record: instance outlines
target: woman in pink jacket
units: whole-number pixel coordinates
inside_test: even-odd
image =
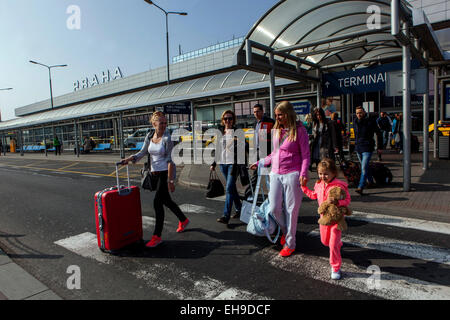
[[[273,145],[272,153],[264,159],[264,167],[272,166],[270,177],[270,188],[268,196],[271,210],[280,226],[283,234],[280,241],[283,248],[279,254],[284,257],[290,256],[295,250],[296,246],[296,236],[298,215],[303,196],[301,188],[301,184],[307,182],[307,176],[310,160],[310,154],[308,136],[306,129],[301,123],[296,121],[297,116],[291,103],[284,101],[277,105],[275,112],[276,121],[273,130],[273,135],[272,139]],[[258,162],[250,167],[254,170],[258,166]]]
[[[351,199],[348,189],[348,184],[336,178],[337,174],[337,169],[334,161],[324,157],[317,166],[319,178],[314,187],[314,191],[311,191],[306,185],[306,181],[302,185],[302,191],[311,199],[317,199],[319,206],[325,201],[332,202],[339,206],[349,206]],[[325,225],[320,225],[320,233],[322,243],[330,248],[330,264],[332,268],[331,273],[331,278],[338,281],[341,277],[341,271],[340,271],[342,260],[340,250],[342,246],[341,235],[341,231],[337,228],[337,224],[327,226]],[[346,199],[328,199],[328,190],[336,185],[346,191]]]

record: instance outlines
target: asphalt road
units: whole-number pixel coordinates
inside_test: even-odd
[[[115,300],[229,299],[250,300],[266,299],[285,300],[314,299],[403,299],[427,296],[427,292],[437,292],[438,298],[447,296],[450,283],[450,267],[447,258],[450,235],[359,220],[349,220],[349,241],[343,241],[344,279],[336,283],[329,279],[328,248],[322,245],[317,235],[316,202],[304,200],[300,215],[297,236],[297,252],[291,257],[284,259],[278,256],[281,245],[273,245],[263,238],[256,238],[245,231],[245,225],[238,220],[232,221],[228,228],[214,221],[222,214],[224,201],[205,199],[205,191],[177,186],[173,197],[186,213],[191,223],[183,234],[176,233],[177,224],[176,217],[167,209],[162,245],[154,249],[132,247],[115,256],[100,252],[96,246],[95,234],[94,193],[115,184],[115,167],[106,164],[27,160],[1,160],[0,165],[0,246],[16,262],[64,299]],[[151,238],[154,224],[153,194],[141,190],[142,210],[144,218],[144,241]],[[395,239],[403,242],[405,253],[396,251],[387,252],[383,249],[359,244],[372,237],[378,239]],[[383,280],[394,278],[383,290],[374,291],[367,280],[374,265],[383,271]],[[414,253],[419,250],[414,243],[419,243],[421,247],[438,248],[430,254],[442,253],[443,260],[435,262]],[[81,278],[78,288],[69,288],[71,266],[79,267]],[[137,184],[139,166],[131,167],[132,184]],[[403,281],[416,285],[418,297],[411,292],[416,286],[396,284]],[[123,177],[125,170],[121,169],[121,183],[125,184]],[[413,244],[410,254],[406,244]]]

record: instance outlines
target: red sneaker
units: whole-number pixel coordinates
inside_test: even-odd
[[[190,222],[189,219],[187,219],[183,222],[179,222],[178,229],[175,231],[179,233],[183,232],[189,223]]]
[[[162,241],[161,237],[156,236],[158,235],[153,235],[152,239],[146,244],[146,247],[151,248],[153,248],[157,246],[162,243]]]
[[[295,250],[294,249],[290,249],[290,248],[286,246],[280,251],[279,255],[283,257],[287,257],[291,255]]]
[[[283,247],[284,246],[286,242],[285,235],[282,235],[280,239],[280,243]]]

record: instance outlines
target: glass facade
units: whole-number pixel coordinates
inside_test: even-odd
[[[172,63],[176,63],[189,60],[197,57],[212,53],[231,48],[236,47],[241,45],[244,40],[244,36],[239,38],[220,43],[200,49],[183,54],[176,56],[172,58]]]

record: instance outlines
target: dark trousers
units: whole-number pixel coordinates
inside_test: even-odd
[[[57,146],[55,146],[55,155],[59,155],[57,154],[61,155],[61,145]]]
[[[168,188],[168,171],[162,171],[157,173],[159,177],[156,193],[155,192],[154,204],[156,223],[154,233],[154,235],[161,237],[162,232],[164,223],[165,216],[164,205],[172,211],[176,215],[180,222],[184,222],[186,219],[186,217],[181,210],[177,204],[171,199],[170,194]]]

